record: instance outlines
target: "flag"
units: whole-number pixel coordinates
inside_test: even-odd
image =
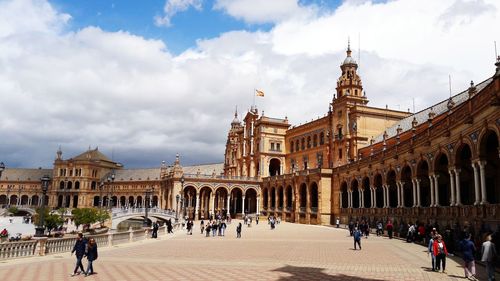
[[[254,90],[256,91],[256,96],[264,97],[264,92],[260,90],[256,90],[258,89]]]

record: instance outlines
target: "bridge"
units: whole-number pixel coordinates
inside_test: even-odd
[[[145,215],[145,208],[130,208],[126,209],[118,208],[113,208],[111,217],[112,221],[112,225],[111,229],[117,229],[118,224],[129,219],[136,218],[140,218],[144,219]],[[156,219],[165,221],[169,219],[175,221],[176,215],[175,211],[166,210],[158,208],[148,208],[148,219],[152,218],[156,218]]]
[[[18,213],[26,213],[32,215],[34,215],[36,212],[35,208],[33,206],[27,205],[12,205],[9,207],[16,207],[18,211]],[[8,213],[9,206],[2,206],[2,208],[0,208],[0,215],[4,215]]]

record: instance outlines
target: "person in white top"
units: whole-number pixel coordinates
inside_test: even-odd
[[[495,279],[495,268],[494,261],[497,255],[496,251],[495,244],[491,242],[491,235],[487,235],[486,237],[486,241],[482,244],[481,255],[482,253],[481,260],[481,261],[486,263],[487,272],[488,276],[488,281],[496,280]]]

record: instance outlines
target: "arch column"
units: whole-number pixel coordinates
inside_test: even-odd
[[[348,208],[352,208],[352,190],[348,190]]]
[[[260,216],[260,196],[258,196],[256,202],[256,210],[257,216]]]
[[[387,184],[383,186],[384,190],[384,208],[389,208],[389,187]]]
[[[421,195],[420,184],[421,180],[417,178],[416,180],[415,178],[415,180],[417,187],[417,206],[415,207],[421,207]]]
[[[455,206],[457,206],[461,205],[461,201],[460,186],[460,179],[459,175],[461,170],[459,169],[454,169],[455,176],[456,182],[455,180],[456,188],[456,202]]]
[[[244,214],[245,214],[245,195],[242,195],[242,209],[241,213]]]
[[[440,206],[439,201],[439,186],[438,181],[439,175],[434,175],[432,176],[434,179],[434,188],[435,194],[434,198],[435,198],[434,206],[436,207]]]
[[[195,215],[195,220],[198,220],[199,211],[200,203],[200,192],[197,191],[196,194],[196,198]]]
[[[480,192],[480,185],[478,172],[477,165],[475,165],[479,163],[475,162],[471,164],[471,165],[473,169],[474,177],[474,184],[475,200],[474,205],[479,205],[481,201]]]
[[[311,202],[310,187],[306,187],[306,220],[307,224],[310,224],[310,220],[311,206]]]
[[[397,207],[401,207],[401,182],[397,181],[399,182],[396,182],[397,190]]]
[[[226,205],[227,203],[226,210],[226,215],[229,216],[230,214],[230,193],[228,193],[227,198]],[[256,201],[257,201],[257,207],[258,209],[259,202],[258,198]]]
[[[480,168],[480,172],[481,190],[481,204],[485,204],[489,203],[487,201],[486,184],[486,180],[485,178],[486,174],[485,171],[486,161],[479,161],[478,163]]]
[[[359,189],[358,187],[359,199],[359,208],[364,208],[364,187],[363,189]]]
[[[343,192],[341,191],[339,191],[339,198],[340,208],[343,208],[342,203],[342,198]]]
[[[412,185],[413,198],[412,207],[416,207],[417,204],[416,203],[417,200],[416,195],[416,183],[415,179],[411,179]]]
[[[434,186],[434,182],[433,175],[429,175],[428,178],[429,176],[430,186],[430,192],[431,198],[430,207],[434,207],[435,205],[435,197]]]
[[[451,195],[450,206],[454,206],[456,202],[455,201],[455,180],[454,176],[453,171],[451,168],[448,172],[449,172],[450,178],[450,191]]]
[[[376,208],[376,189],[375,187],[371,187],[372,196],[371,197],[371,208]]]
[[[211,215],[215,215],[214,209],[215,207],[215,196],[214,192],[211,192],[210,200],[209,205],[210,203],[209,207],[210,213]]]
[[[401,200],[400,207],[404,207],[405,203],[404,205],[404,182],[400,181],[400,188],[401,192],[400,196]]]

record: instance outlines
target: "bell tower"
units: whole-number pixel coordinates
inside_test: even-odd
[[[361,79],[357,72],[358,66],[357,62],[352,58],[352,52],[350,48],[350,41],[348,41],[348,45],[346,53],[347,55],[340,67],[342,71],[342,73],[337,82],[336,93],[337,91],[336,98],[334,96],[334,104],[337,97],[339,102],[345,100],[349,103],[357,104],[361,104],[365,105],[369,102],[363,92],[363,88]]]

